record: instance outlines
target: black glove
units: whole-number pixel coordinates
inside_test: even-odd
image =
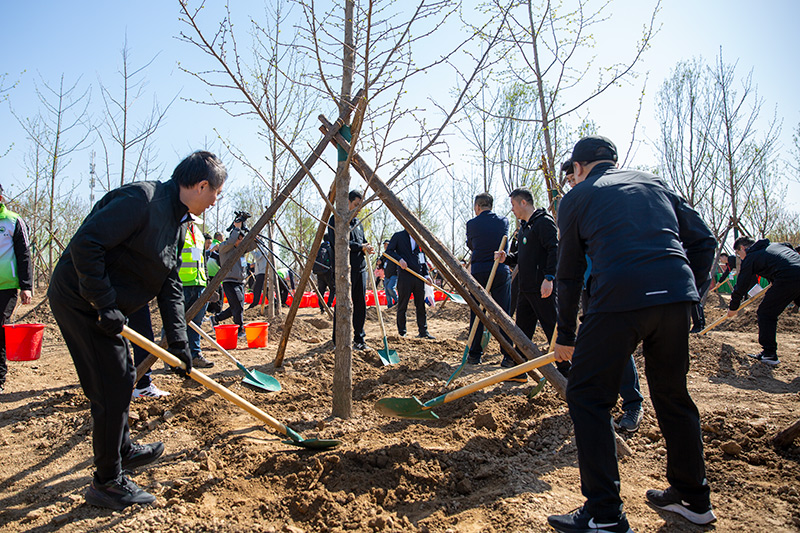
[[[126,319],[120,310],[115,306],[111,306],[99,310],[98,326],[109,336],[115,336],[122,332]]]
[[[187,343],[184,341],[179,341],[169,345],[168,350],[171,354],[175,356],[187,366],[185,370],[179,367],[172,367],[175,372],[183,377],[188,377],[192,369],[192,358]]]

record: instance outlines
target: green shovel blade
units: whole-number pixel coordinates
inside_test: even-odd
[[[375,407],[378,412],[386,416],[401,418],[420,419],[436,419],[440,418],[429,408],[427,408],[415,397],[410,398],[384,398],[377,401]]]
[[[290,440],[283,441],[284,443],[313,450],[325,450],[333,448],[341,444],[341,441],[333,439],[302,439],[298,441]]]
[[[485,349],[489,343],[492,337],[491,332],[487,330],[489,329],[484,328],[481,339],[481,345],[482,349]]]
[[[262,372],[255,370],[248,370],[242,366],[239,368],[245,373],[245,377],[243,378],[242,382],[248,385],[272,392],[280,391],[282,387],[278,380],[271,376]]]
[[[527,393],[527,397],[530,399],[537,395],[538,393],[542,391],[546,382],[546,378],[542,377],[534,388],[533,388]]]
[[[453,301],[457,303],[466,305],[467,303],[461,295],[442,291],[449,298]]]
[[[386,366],[399,363],[399,356],[396,350],[391,350],[388,346],[388,342],[386,337],[383,338],[384,345],[384,349],[378,349],[377,351],[382,362]]]

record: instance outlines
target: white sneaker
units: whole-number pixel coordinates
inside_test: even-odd
[[[147,397],[157,398],[165,396],[172,394],[162,390],[157,387],[152,383],[147,387],[142,389],[136,388],[133,391],[132,398]]]

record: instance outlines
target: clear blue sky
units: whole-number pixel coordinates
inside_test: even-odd
[[[117,86],[121,50],[126,33],[134,65],[140,65],[159,54],[147,73],[149,80],[146,98],[139,111],[148,110],[153,94],[164,105],[175,96],[202,98],[206,89],[178,68],[178,62],[199,70],[212,64],[189,45],[174,38],[186,27],[178,21],[179,5],[171,0],[140,0],[135,2],[38,0],[33,2],[5,2],[0,31],[0,47],[4,51],[0,73],[7,73],[6,82],[19,80],[19,84],[9,95],[10,105],[22,116],[34,116],[39,106],[32,83],[41,76],[49,83],[56,83],[63,72],[69,84],[81,77],[80,86],[93,85],[91,109],[96,121],[100,118],[101,103],[97,82],[98,78],[111,87]],[[770,115],[774,106],[783,121],[783,155],[787,157],[792,131],[800,121],[800,111],[796,95],[800,82],[794,55],[797,49],[796,22],[800,17],[800,3],[790,0],[755,3],[738,0],[665,0],[658,19],[662,29],[637,70],[650,73],[639,133],[639,140],[656,139],[659,129],[654,120],[653,98],[664,78],[677,61],[701,55],[711,63],[722,46],[726,62],[738,61],[738,74],[743,77],[751,68],[761,96],[765,101],[764,115]],[[251,121],[230,118],[216,109],[178,100],[170,111],[166,123],[158,133],[158,153],[169,171],[188,152],[214,141],[213,127],[250,153],[251,158],[259,158]],[[626,43],[640,34],[653,0],[615,0],[609,9],[610,19],[597,33],[598,47],[604,54],[618,50],[621,58],[628,57]],[[640,88],[638,84],[610,91],[587,109],[602,133],[615,140],[620,147],[627,146]],[[16,190],[26,179],[22,160],[29,146],[7,103],[0,106],[0,152],[14,142],[12,151],[0,161],[0,181]],[[89,149],[74,154],[63,175],[88,185]],[[231,11],[261,16],[263,2],[230,0]],[[634,164],[653,164],[650,148],[640,147]],[[792,185],[790,196],[794,210],[800,210],[800,192]],[[248,179],[241,170],[233,173],[236,181]],[[332,114],[331,108],[313,111]]]

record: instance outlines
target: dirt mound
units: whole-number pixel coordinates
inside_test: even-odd
[[[400,364],[384,367],[375,349],[384,346],[374,309],[367,312],[367,349],[352,353],[353,407],[349,419],[331,418],[334,361],[330,320],[315,309],[301,310],[295,322],[282,368],[272,366],[284,318],[271,318],[268,347],[234,351],[245,365],[274,375],[284,387],[279,393],[263,393],[242,384],[242,372],[210,349],[205,354],[217,364],[205,373],[306,437],[340,439],[340,447],[315,453],[284,443],[285,437],[192,381],[184,381],[156,364],[153,381],[172,395],[159,399],[136,399],[132,405],[130,421],[134,442],[165,441],[167,452],[158,463],[134,473],[134,480],[158,497],[155,505],[112,512],[87,506],[82,497],[91,475],[91,419],[68,352],[54,337],[47,341],[40,362],[11,363],[6,393],[0,397],[0,520],[4,531],[242,532],[381,531],[462,532],[545,531],[547,514],[566,512],[582,503],[571,422],[566,405],[549,387],[530,400],[526,394],[534,384],[501,383],[432,409],[438,420],[407,420],[384,417],[373,408],[377,400],[388,397],[430,399],[498,371],[499,347],[494,339],[488,346],[485,364],[467,367],[449,390],[444,383],[461,360],[468,330],[468,307],[450,302],[427,314],[434,341],[396,335],[394,308],[387,313],[388,344],[399,353]],[[719,517],[716,531],[800,530],[800,445],[776,451],[769,438],[796,419],[800,393],[800,334],[787,319],[779,337],[782,365],[770,368],[746,356],[756,345],[755,315],[745,310],[731,325],[750,319],[747,329],[721,329],[703,337],[691,336],[690,389],[700,410],[712,499]],[[621,461],[622,494],[631,524],[636,531],[696,531],[683,520],[655,511],[644,503],[644,490],[665,486],[666,448],[648,399],[640,432],[625,437],[635,454]],[[636,351],[644,395],[648,396],[641,350]],[[709,320],[725,310],[712,302],[707,308]],[[246,321],[264,320],[256,309],[246,311]],[[548,342],[538,330],[534,340],[543,346]],[[413,304],[407,319],[413,333]]]

